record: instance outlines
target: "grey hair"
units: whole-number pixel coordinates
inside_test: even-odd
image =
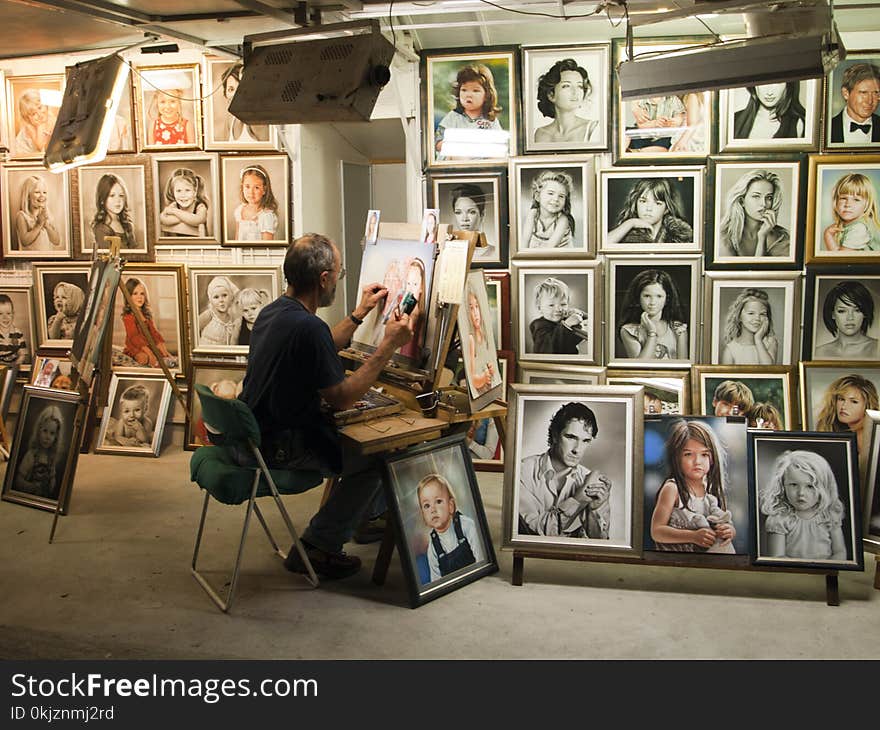
[[[334,269],[335,260],[333,244],[328,237],[315,233],[308,233],[295,240],[288,250],[283,265],[284,277],[297,293],[303,293],[312,291],[318,288],[321,275],[324,271],[330,271]]]

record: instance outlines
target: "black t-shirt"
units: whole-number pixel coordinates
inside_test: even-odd
[[[246,373],[240,398],[252,409],[265,441],[288,429],[303,432],[306,446],[334,472],[341,471],[341,447],[338,432],[333,424],[321,412],[319,390],[338,384],[346,377],[327,323],[308,311],[298,300],[282,296],[261,310],[250,334],[250,346]]]

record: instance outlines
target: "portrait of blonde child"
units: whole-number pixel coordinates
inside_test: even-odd
[[[160,367],[157,357],[150,348],[148,341],[137,325],[134,308],[138,309],[159,352],[168,367],[175,367],[177,363],[175,358],[167,348],[164,338],[155,325],[146,285],[134,276],[125,281],[124,285],[130,296],[133,307],[125,300],[121,316],[125,330],[124,353],[135,360],[139,365],[150,367]]]
[[[468,312],[469,331],[467,335],[467,343],[468,371],[470,375],[470,386],[475,395],[485,393],[501,383],[500,374],[497,365],[497,353],[493,334],[487,329],[479,299],[472,286],[468,284],[466,288],[466,297]]]
[[[426,270],[424,262],[418,256],[407,260],[405,264],[405,271],[403,295],[412,294],[417,303],[417,307],[410,315],[417,318],[412,339],[400,348],[399,353],[404,356],[417,360],[421,357],[421,349],[424,336],[424,318],[418,315],[426,311],[425,301],[426,291]]]
[[[74,284],[62,281],[57,284],[53,291],[53,302],[56,312],[47,319],[48,338],[53,339],[73,339],[78,316],[84,303],[85,297],[84,291]]]
[[[172,146],[177,145],[191,145],[195,143],[195,135],[193,121],[184,114],[183,104],[185,100],[192,106],[189,100],[191,87],[183,84],[184,80],[181,73],[180,85],[176,88],[160,89],[154,90],[148,111],[148,120],[149,138],[151,144]],[[145,80],[148,89],[153,89],[149,85],[149,80]]]
[[[12,299],[6,294],[0,293],[0,364],[7,365],[24,364],[30,362],[30,350],[22,329],[15,321],[14,305]]]
[[[277,240],[278,212],[278,204],[273,194],[269,175],[265,168],[255,163],[240,170],[240,187],[239,194],[240,204],[233,210],[233,216],[236,226],[235,240],[247,241]]]
[[[19,129],[14,142],[14,154],[19,155],[35,155],[44,153],[52,134],[58,113],[42,102],[40,89],[29,88],[22,91],[18,101],[19,120]]]
[[[534,302],[540,316],[530,322],[529,327],[535,353],[556,354],[579,354],[578,345],[589,338],[587,312],[570,306],[570,291],[566,282],[554,277],[548,277],[535,287]]]
[[[687,359],[689,351],[688,328],[685,309],[682,305],[678,290],[670,275],[665,270],[645,269],[638,273],[627,288],[622,302],[619,326],[619,335],[626,358],[643,359]]]
[[[60,446],[63,442],[63,418],[59,407],[55,405],[47,405],[41,411],[30,437],[27,450],[18,465],[15,477],[15,489],[35,496],[53,499],[58,497],[58,487],[56,471]]]
[[[123,180],[116,175],[108,173],[101,176],[98,182],[95,195],[96,211],[92,223],[92,228],[96,247],[100,249],[110,248],[105,240],[105,236],[116,236],[121,238],[121,248],[136,248],[137,246],[129,202],[129,195]]]
[[[198,237],[203,238],[208,235],[208,218],[209,202],[205,192],[206,185],[204,178],[188,168],[177,168],[172,173],[165,187],[164,194],[166,205],[160,213],[161,235],[171,237]]]
[[[731,513],[727,508],[725,489],[725,454],[716,434],[709,426],[697,421],[682,420],[674,422],[667,439],[665,449],[670,473],[659,490],[651,520],[650,532],[658,550],[719,553],[735,553],[732,541],[736,535]]]
[[[430,531],[427,555],[431,582],[464,567],[486,559],[476,524],[473,519],[463,514],[458,510],[453,490],[448,480],[439,474],[433,473],[422,478],[418,483],[417,494],[419,509],[423,522]]]
[[[44,179],[39,174],[26,177],[21,186],[20,204],[14,220],[14,231],[21,251],[56,251],[62,248],[60,231],[48,207],[48,187]]]
[[[240,290],[227,276],[215,276],[209,282],[207,286],[208,307],[199,314],[200,345],[237,345],[242,325],[242,316],[239,310],[238,295]]]
[[[748,421],[749,427],[762,429],[779,431],[784,429],[784,420],[782,414],[776,407],[769,403],[763,402],[757,402],[751,409],[748,414]]]
[[[266,289],[245,288],[240,291],[238,297],[238,304],[242,319],[237,344],[242,345],[249,345],[250,339],[250,334],[257,317],[264,306],[270,302],[270,294]]]
[[[764,525],[767,541],[767,551],[769,556],[823,560],[846,560],[846,548],[842,527],[844,508],[838,494],[837,482],[830,466],[825,458],[813,452],[802,450],[786,451],[776,458],[769,481],[760,490],[760,512],[767,516]]]
[[[573,177],[564,171],[544,170],[531,182],[531,205],[522,224],[521,248],[555,248],[572,247],[575,230],[575,220],[571,212],[571,199],[573,188]]]
[[[720,360],[722,364],[749,365],[777,365],[778,341],[774,333],[769,296],[765,290],[748,288],[741,291],[729,308],[725,319],[724,342]]]
[[[478,63],[464,66],[457,72],[456,79],[451,88],[453,107],[441,120],[435,130],[435,148],[438,160],[451,159],[443,150],[446,129],[487,130],[502,130],[498,115],[501,111],[493,74],[487,66]]]
[[[863,174],[851,173],[839,178],[832,191],[833,221],[823,232],[823,240],[826,250],[846,252],[880,251],[880,220],[878,214],[877,194],[871,180]]]
[[[119,404],[119,415],[112,433],[112,437],[119,446],[146,447],[151,445],[154,432],[154,424],[152,420],[147,414],[149,407],[149,393],[143,385],[137,384],[127,387],[121,394]]]

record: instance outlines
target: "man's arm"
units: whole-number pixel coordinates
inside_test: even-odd
[[[383,368],[397,349],[411,340],[418,317],[418,306],[411,315],[399,315],[396,311],[394,318],[387,323],[383,340],[371,356],[351,375],[345,378],[337,384],[321,390],[321,395],[334,410],[344,410],[352,407],[376,381]]]
[[[365,286],[362,290],[361,301],[351,314],[362,322],[374,308],[379,301],[387,295],[388,290],[377,282]],[[353,334],[359,325],[349,316],[330,329],[337,352],[349,345]]]

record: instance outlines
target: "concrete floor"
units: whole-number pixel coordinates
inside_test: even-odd
[[[867,572],[840,574],[841,607],[826,607],[823,577],[527,560],[523,587],[511,586],[511,554],[497,549],[501,571],[415,610],[409,609],[405,584],[396,555],[385,587],[376,587],[369,581],[377,546],[348,546],[367,564],[360,575],[311,589],[302,578],[286,572],[253,521],[236,602],[230,615],[220,613],[190,575],[189,565],[201,502],[200,491],[189,480],[189,453],[181,449],[182,427],[171,428],[160,460],[88,454],[80,458],[70,515],[61,519],[54,545],[47,544],[52,514],[8,502],[0,502],[0,531],[3,553],[0,569],[0,658],[691,658],[880,658],[880,591],[873,590],[874,558],[867,555]],[[232,563],[243,508],[222,507],[212,502],[202,564],[216,578]],[[501,474],[480,473],[479,480],[495,545],[501,545]],[[320,489],[285,500],[301,529],[320,499]],[[279,517],[270,523],[281,534]]]

